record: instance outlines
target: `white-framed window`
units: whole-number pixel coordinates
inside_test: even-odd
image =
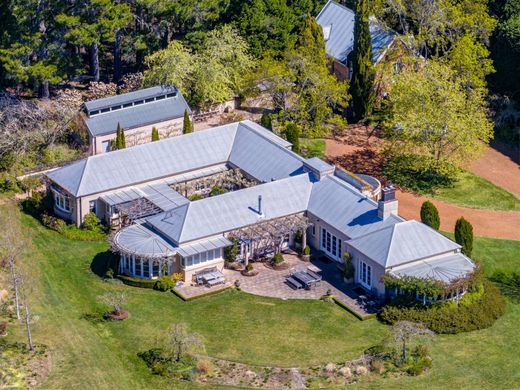
[[[93,200],[89,201],[89,212],[97,213],[96,212],[96,206],[97,202],[96,200]]]
[[[69,212],[71,211],[70,204],[70,200],[69,196],[66,195],[61,193],[55,192],[54,191],[55,206],[59,209],[63,211]]]
[[[184,267],[188,267],[199,264],[211,261],[222,257],[221,253],[221,249],[215,249],[211,250],[183,258],[181,260],[181,265]]]
[[[359,263],[359,282],[363,285],[368,288],[372,288],[372,267],[361,260]]]
[[[326,252],[329,256],[337,260],[341,260],[342,252],[341,239],[337,237],[322,227],[321,230],[321,235],[320,248]]]

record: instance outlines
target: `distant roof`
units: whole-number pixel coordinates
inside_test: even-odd
[[[303,166],[304,159],[286,148],[290,144],[268,130],[249,121],[242,121],[145,144],[129,148],[96,155],[48,173],[48,177],[76,197],[118,189],[176,175],[189,174],[195,170],[230,163],[237,166],[259,181],[269,181],[296,174],[299,167]]]
[[[122,94],[89,101],[83,104],[88,112],[124,104],[158,96],[172,93],[176,93],[179,91],[174,86],[166,85],[156,86]]]
[[[450,255],[438,258],[422,260],[403,266],[394,268],[391,272],[394,276],[409,276],[427,279],[433,279],[448,283],[465,276],[466,275],[475,269],[475,264],[467,257],[461,253],[457,253]]]
[[[182,117],[186,110],[191,113],[190,109],[182,94],[173,87],[173,92],[166,92],[163,87],[153,87],[148,89],[110,97],[85,103],[85,107],[97,107],[94,109],[87,109],[90,114],[85,120],[89,133],[93,136],[97,136],[116,133],[118,123],[123,129],[130,129],[153,124],[168,120]],[[112,107],[108,112],[100,112],[109,109],[106,107]],[[158,99],[147,102],[146,99],[154,99]],[[130,99],[128,95],[133,95]],[[141,102],[139,104],[131,102]]]
[[[425,259],[434,256],[454,251],[461,248],[459,245],[423,223],[414,220],[410,220],[377,230],[354,239],[347,241],[348,245],[359,251],[386,268],[392,267],[421,259]]]
[[[178,243],[187,242],[222,233],[246,226],[252,225],[261,220],[269,220],[303,212],[307,209],[308,204],[313,184],[308,174],[304,174],[283,179],[228,193],[191,202],[170,211],[147,218],[147,223],[154,228]],[[262,217],[258,212],[258,196],[262,196]]]
[[[325,43],[327,53],[339,62],[346,63],[347,57],[353,49],[354,45],[354,33],[355,15],[354,11],[346,7],[331,0],[329,0],[317,16],[316,21],[324,30],[324,35],[329,35]],[[380,61],[386,50],[393,41],[396,35],[393,31],[386,29],[373,18],[370,18],[369,28],[372,40],[372,61],[376,63]]]

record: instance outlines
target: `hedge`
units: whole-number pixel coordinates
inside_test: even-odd
[[[457,306],[452,302],[447,302],[443,304],[433,304],[424,306],[420,304],[413,306],[406,306],[398,304],[388,304],[379,314],[380,321],[390,324],[394,324],[399,321],[404,320],[415,322],[421,322],[431,330],[437,333],[446,334],[453,334],[487,328],[493,325],[495,321],[505,313],[505,308],[506,304],[505,300],[496,286],[489,282],[485,282],[483,291],[479,297],[476,292],[462,298],[465,300]]]
[[[117,278],[118,278],[125,284],[130,286],[144,288],[153,289],[156,283],[156,280],[152,279],[142,279],[124,275],[118,275]]]
[[[361,315],[345,304],[333,296],[329,296],[334,302],[336,304],[353,315],[357,318],[362,321],[374,318],[376,317],[376,314],[368,314],[364,316]]]

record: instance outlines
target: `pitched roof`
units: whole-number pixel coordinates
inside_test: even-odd
[[[182,94],[179,92],[173,96],[154,101],[148,102],[133,106],[120,108],[115,110],[93,115],[85,119],[85,122],[89,132],[93,136],[98,136],[116,133],[118,123],[123,129],[131,129],[183,117],[185,111],[192,113]],[[118,98],[124,95],[119,95],[107,99]],[[89,103],[95,103],[96,101]]]
[[[413,220],[399,223],[369,233],[359,237],[347,241],[347,244],[386,268],[393,267],[413,261],[451,252],[461,248],[459,245],[423,223]]]
[[[273,133],[249,121],[241,121],[184,135],[107,153],[96,155],[48,173],[47,176],[76,197],[113,190],[185,173],[230,162],[260,181],[269,181],[303,172],[302,168],[304,159],[286,148],[290,144]]]
[[[187,242],[218,234],[257,223],[259,219],[268,220],[303,212],[307,207],[313,184],[308,174],[303,174],[294,177],[290,177],[244,189],[195,201],[164,213],[147,218],[147,223],[157,230],[177,243]],[[258,212],[258,196],[262,196],[262,218]]]
[[[336,229],[342,232],[351,238],[360,236],[372,231],[387,227],[403,221],[401,218],[393,215],[383,220],[378,217],[378,208],[376,203],[362,194],[347,183],[334,176],[328,176],[314,184],[308,207],[308,211]]]
[[[318,24],[328,32],[328,38],[325,43],[327,53],[339,62],[346,63],[347,57],[353,49],[354,45],[354,35],[355,15],[354,11],[346,7],[331,0],[329,0],[317,16],[316,20]],[[377,62],[381,59],[387,49],[393,41],[395,37],[395,33],[382,27],[375,19],[370,18],[369,28],[372,40],[372,61]]]

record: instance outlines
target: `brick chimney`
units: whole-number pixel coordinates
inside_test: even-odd
[[[398,201],[395,196],[396,189],[393,185],[389,184],[382,189],[382,196],[378,203],[378,217],[384,219],[385,219],[391,215],[398,215]]]

